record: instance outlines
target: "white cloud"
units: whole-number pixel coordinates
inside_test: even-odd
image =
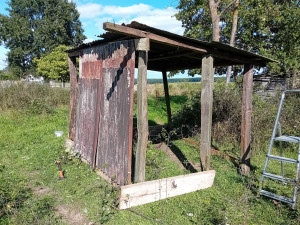
[[[153,7],[149,5],[143,4],[134,5],[126,7],[114,6],[115,5],[108,6],[104,6],[100,4],[91,3],[87,3],[89,4],[79,5],[77,8],[79,12],[82,19],[88,19],[95,18],[99,16],[105,16],[105,15],[121,17],[130,17],[134,15],[142,15],[150,11]]]
[[[152,9],[144,12],[145,13],[138,14],[136,13],[130,16],[126,17],[116,17],[113,15],[108,17],[104,17],[97,19],[97,23],[96,24],[99,29],[100,33],[106,32],[102,29],[102,27],[104,22],[112,22],[117,24],[121,24],[123,23],[127,24],[133,21],[135,21],[160,29],[164,30],[181,35],[183,34],[184,30],[180,21],[176,20],[174,16],[177,11],[173,7],[169,7],[165,9],[160,9],[150,8]],[[115,13],[116,15],[119,13]]]
[[[111,17],[101,17],[103,18],[99,18],[96,23],[96,27],[98,28],[97,33],[95,33],[95,35],[99,35],[100,34],[105,33],[105,30],[103,30],[103,23],[108,22],[117,22],[115,23],[119,24],[119,20],[118,22],[114,21],[115,20]]]
[[[149,5],[143,4],[141,2],[141,4],[129,6],[127,7],[111,6],[107,6],[103,7],[103,15],[108,15],[122,17],[130,17],[133,15],[142,15],[149,12],[153,7]]]
[[[165,9],[156,9],[149,12],[148,14],[134,18],[130,21],[135,21],[146,24],[146,25],[150,26],[164,30],[181,35],[183,34],[184,30],[184,29],[181,22],[177,20],[174,16],[176,12],[176,11],[173,7],[169,7]]]
[[[77,9],[79,11],[80,15],[81,18],[85,18],[89,19],[97,17],[101,15],[102,13],[102,6],[99,4],[89,3],[87,4],[78,6]]]

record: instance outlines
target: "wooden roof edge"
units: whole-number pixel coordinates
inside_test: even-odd
[[[116,35],[117,39],[124,35],[124,37],[143,38],[149,38],[151,41],[171,46],[176,47],[203,54],[210,54],[215,55],[215,57],[231,59],[234,58],[236,59],[232,61],[241,64],[242,61],[245,65],[249,58],[249,63],[260,66],[264,65],[268,62],[274,62],[279,63],[278,61],[247,51],[218,42],[206,42],[172,33],[167,31],[162,30],[155,28],[133,21],[131,24],[125,25],[120,25],[113,23],[107,22],[103,24],[103,29]],[[65,51],[71,56],[77,56],[82,49],[97,45],[109,43],[116,40],[112,34],[110,38],[106,38],[83,44],[75,48]],[[149,32],[151,31],[156,33]]]
[[[153,41],[164,44],[189,49],[193,51],[204,53],[208,53],[209,52],[205,49],[200,47],[196,47],[192,45],[184,44],[186,43],[181,42],[159,35],[149,32],[137,29],[122,25],[120,25],[108,22],[104,22],[106,23],[103,23],[103,29],[112,32],[120,33],[125,35],[130,36],[137,38],[148,38]]]
[[[238,54],[241,53],[239,54],[247,55],[258,58],[259,59],[263,60],[267,62],[272,62],[279,63],[279,61],[263,56],[260,55],[255,53],[234,47],[220,42],[212,41],[211,43],[215,46],[219,47],[220,48],[228,51],[235,52]]]

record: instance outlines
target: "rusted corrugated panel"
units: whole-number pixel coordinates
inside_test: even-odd
[[[103,68],[103,80],[101,89],[102,95],[102,103],[100,109],[100,118],[99,131],[97,155],[97,167],[109,176],[109,177],[114,178],[116,183],[123,185],[126,184],[128,172],[128,162],[129,134],[128,129],[130,125],[129,123],[130,103],[130,83],[131,78],[129,69],[124,69],[120,75],[117,68]],[[117,86],[114,86],[116,82]]]
[[[135,54],[135,46],[133,40],[112,43],[102,46],[94,46],[83,50],[80,56],[80,73],[76,128],[75,148],[80,152],[81,156],[87,160],[94,166],[94,158],[96,166],[118,184],[122,185],[130,183],[131,173],[132,131],[132,122],[134,78]]]
[[[133,100],[134,78],[134,64],[135,58],[134,45],[134,41],[124,41],[122,42],[112,43],[106,46],[104,52],[103,70],[100,103],[100,117],[98,143],[96,162],[98,168],[111,178],[115,182],[121,185],[130,184],[131,166],[132,136],[132,116]]]
[[[79,88],[77,108],[76,129],[75,145],[75,149],[81,154],[81,156],[91,163],[93,154],[95,135],[96,117],[98,97],[98,93],[99,79],[89,79],[79,78]]]

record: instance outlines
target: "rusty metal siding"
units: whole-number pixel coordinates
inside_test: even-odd
[[[100,110],[100,118],[97,154],[97,167],[110,177],[115,179],[114,181],[119,184],[125,184],[128,178],[128,160],[129,134],[128,130],[129,126],[130,100],[130,90],[131,78],[129,69],[123,69],[122,74],[118,74],[118,68],[105,68],[103,71],[103,80],[101,90],[102,93],[101,98],[102,102]],[[118,85],[112,87],[116,81]]]
[[[130,183],[131,175],[131,162],[132,140],[132,119],[133,99],[135,58],[134,45],[134,41],[123,41],[106,45],[103,56],[103,73],[101,91],[100,121],[99,128],[98,144],[96,162],[99,169],[111,178],[116,184],[123,185]]]
[[[79,152],[81,156],[91,163],[93,154],[95,134],[96,114],[96,109],[98,98],[98,93],[99,79],[85,79],[79,78],[79,88],[77,108],[76,130],[75,143],[75,149]]]
[[[132,134],[134,78],[135,56],[135,45],[133,40],[115,42],[100,46],[94,46],[83,50],[80,56],[80,79],[77,114],[75,146],[79,151],[82,157],[89,161],[92,166],[96,166],[116,183],[120,185],[124,185],[130,183],[131,173]]]

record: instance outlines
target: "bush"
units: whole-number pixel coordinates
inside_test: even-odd
[[[220,143],[229,142],[235,145],[239,145],[240,141],[241,123],[242,93],[242,87],[239,82],[235,83],[231,83],[226,87],[224,81],[218,81],[214,83],[213,102],[213,124],[212,137],[213,141]],[[272,132],[277,112],[281,94],[274,97],[263,98],[254,93],[253,98],[252,127],[252,149],[254,150],[265,149],[265,146],[268,145]],[[174,115],[173,119],[175,128],[183,127],[182,125],[189,127],[189,128],[185,130],[185,136],[193,136],[196,134],[192,131],[201,126],[201,91],[198,91],[195,95],[191,96]],[[299,94],[287,94],[286,99],[281,116],[280,121],[282,125],[283,134],[290,135],[299,135],[300,131],[300,119],[298,118],[300,114]]]
[[[68,105],[69,101],[69,90],[60,88],[51,88],[50,86],[33,83],[20,82],[5,88],[0,88],[0,110],[13,110],[24,111],[28,113],[34,114],[47,113],[52,113],[58,106],[63,105]]]

